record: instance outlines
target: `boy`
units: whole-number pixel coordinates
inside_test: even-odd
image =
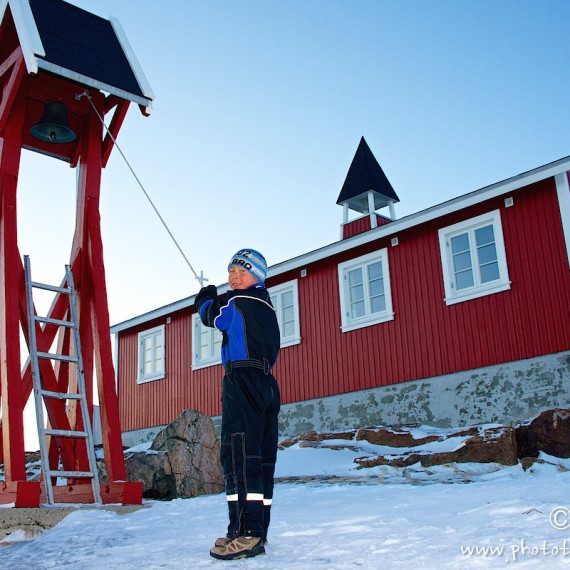
[[[210,553],[213,557],[225,560],[251,557],[264,554],[273,492],[273,481],[277,451],[278,427],[277,419],[280,407],[280,393],[278,385],[271,372],[277,358],[280,346],[280,335],[275,312],[264,284],[267,271],[266,259],[257,251],[252,249],[241,249],[231,259],[228,266],[230,290],[218,299],[216,287],[212,285],[202,288],[196,297],[195,306],[204,325],[219,329],[223,336],[221,354],[225,373],[222,383],[221,462],[223,469],[229,513],[229,523],[226,537],[217,539]]]

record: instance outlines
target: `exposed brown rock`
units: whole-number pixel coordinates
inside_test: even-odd
[[[462,446],[455,450],[448,452],[432,453],[424,455],[419,460],[424,467],[455,462],[460,463],[474,462],[485,463],[497,463],[505,465],[515,465],[517,461],[516,444],[513,429],[509,427],[496,427],[480,430],[478,434],[468,438]]]
[[[454,433],[447,434],[445,438],[466,437],[465,443],[453,451],[439,452],[424,450],[413,453],[398,455],[384,455],[366,458],[359,458],[355,460],[359,469],[372,467],[380,465],[388,465],[394,467],[406,467],[418,462],[424,467],[452,463],[480,462],[482,463],[493,462],[505,465],[513,465],[517,463],[516,448],[513,431],[511,427],[495,427],[484,429],[471,428]],[[391,439],[394,434],[390,434],[389,430],[382,430],[378,441],[382,441],[381,445],[389,445],[385,442]],[[445,439],[439,436],[434,439],[426,437],[421,439],[426,443]],[[397,441],[398,445],[390,445],[396,449],[405,447],[401,444],[405,439]],[[386,433],[388,433],[387,439],[383,439]],[[416,444],[409,447],[416,447],[421,444]],[[362,439],[370,441],[367,437]],[[381,430],[375,430],[376,434]],[[412,440],[416,442],[421,440]]]
[[[528,457],[538,457],[539,452],[542,451],[550,455],[563,458],[570,458],[570,409],[552,409],[544,412],[527,425],[519,426],[516,431],[516,436],[519,458]]]
[[[129,452],[125,454],[125,464],[127,481],[141,481],[143,485],[143,498],[156,499],[169,500],[177,497],[176,484],[172,471],[168,456],[165,452],[152,452],[143,451],[139,452]]]
[[[544,461],[542,461],[535,457],[525,457],[520,459],[520,463],[524,471],[526,471],[530,468],[536,463],[544,463]]]
[[[378,428],[376,429],[359,429],[356,435],[357,441],[365,440],[372,444],[393,447],[408,447],[421,445],[438,440],[439,436],[433,435],[427,436],[419,439],[415,439],[412,434],[407,431],[396,431],[398,427],[393,430],[384,428]]]
[[[308,442],[313,442],[317,443],[323,441],[336,439],[353,440],[357,430],[352,430],[340,432],[327,432],[319,433],[314,430],[312,430],[301,435],[284,439],[279,444],[279,448],[284,449],[296,444],[303,442],[305,447],[309,447]]]
[[[205,494],[220,493],[224,488],[223,476],[220,460],[220,448],[212,419],[208,416],[195,410],[186,410],[157,435],[151,446],[151,450],[166,452],[175,481],[177,497],[192,497]]]
[[[413,454],[393,457],[385,456],[379,456],[368,458],[358,458],[353,461],[358,465],[357,469],[369,468],[383,465],[387,465],[393,467],[406,467],[414,464],[421,460],[421,454]]]
[[[224,488],[223,476],[220,461],[220,449],[213,422],[209,416],[193,410],[186,410],[158,434],[153,442],[149,451],[126,453],[125,458],[128,481],[143,481],[143,497],[161,499],[186,498],[221,492]]]

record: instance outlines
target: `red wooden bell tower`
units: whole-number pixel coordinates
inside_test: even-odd
[[[93,388],[97,386],[108,483],[100,484],[103,502],[141,503],[142,484],[125,482],[126,477],[109,328],[109,319],[99,211],[101,172],[107,162],[130,104],[135,102],[146,116],[152,104],[153,95],[117,21],[104,19],[60,0],[8,0],[1,18],[0,33],[0,382],[1,416],[0,461],[4,463],[4,482],[0,482],[0,503],[16,502],[16,506],[39,506],[41,483],[26,481],[23,411],[33,389],[29,362],[22,368],[20,334],[24,333],[27,342],[27,316],[23,263],[18,247],[17,214],[17,188],[21,151],[27,149],[65,161],[78,170],[77,183],[76,223],[69,261],[75,283],[79,312],[79,327],[91,421],[93,406]],[[86,462],[81,448],[54,436],[50,444],[50,457],[71,469]],[[64,368],[49,363],[42,365],[42,378],[50,390],[65,392],[72,380]],[[90,485],[68,485],[61,488],[57,502],[94,502]],[[68,418],[57,401],[46,407],[51,426],[66,425]],[[57,336],[46,328],[38,338],[38,348],[51,346]],[[56,296],[49,317],[62,318],[63,304]]]

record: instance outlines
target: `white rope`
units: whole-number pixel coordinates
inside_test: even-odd
[[[94,104],[87,89],[83,93],[76,95],[76,99],[80,99],[85,95],[88,99],[92,107],[117,149],[121,155],[141,189],[168,233],[170,237],[178,249],[194,276],[202,286],[205,281],[207,281],[202,274],[199,276],[193,267],[163,218],[150,197],[137,175],[111,133]]]

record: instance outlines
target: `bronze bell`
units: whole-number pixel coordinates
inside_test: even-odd
[[[40,122],[31,127],[30,131],[31,135],[37,139],[45,142],[62,144],[71,142],[75,140],[76,136],[75,132],[68,126],[67,119],[67,109],[66,105],[60,102],[53,101],[45,104],[43,116]]]

